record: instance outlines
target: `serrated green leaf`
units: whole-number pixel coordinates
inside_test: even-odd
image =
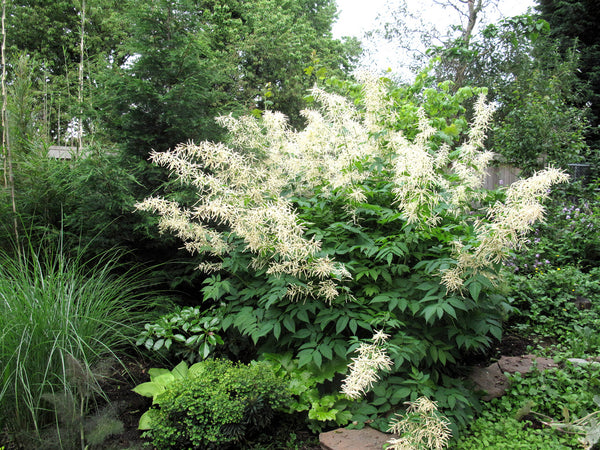
[[[273,325],[273,334],[276,340],[278,340],[280,336],[281,332],[281,324],[278,322]]]
[[[346,425],[351,419],[352,419],[353,415],[350,411],[344,410],[345,411],[340,411],[336,414],[335,419],[336,424],[342,426]]]
[[[298,319],[307,323],[311,322],[309,320],[308,314],[306,310],[299,310],[297,314]]]
[[[345,329],[348,324],[349,320],[349,316],[344,315],[339,318],[336,323],[336,334],[341,334]]]
[[[293,333],[296,331],[296,328],[294,320],[289,316],[285,316],[282,321],[285,328],[289,331]]]
[[[295,338],[300,339],[304,339],[308,338],[311,334],[311,331],[308,329],[300,329],[302,330],[298,330],[294,335]]]
[[[377,397],[370,403],[375,406],[379,406],[385,403],[387,403],[387,398],[383,397]]]
[[[324,344],[320,344],[317,348],[324,358],[330,360],[333,358],[333,354],[332,349],[329,345]]]
[[[421,314],[425,319],[428,324],[430,321],[437,312],[438,310],[438,306],[439,305],[435,304],[434,305],[430,305],[423,309],[422,313]]]
[[[312,353],[313,355],[313,350],[303,350],[298,353],[298,367],[302,367],[306,365],[311,362],[313,358]]]
[[[322,356],[320,352],[318,351],[313,351],[312,358],[316,366],[320,368],[322,364]]]
[[[338,409],[327,409],[329,410],[318,408],[320,409],[313,409],[309,410],[308,418],[312,420],[325,421],[330,421],[328,420],[334,421],[338,412]]]
[[[349,322],[349,327],[352,333],[355,334],[358,326],[357,322],[355,319],[351,319]]]
[[[441,303],[441,308],[448,314],[455,319],[457,319],[456,311],[454,309],[449,303],[443,303],[442,305]]]
[[[412,391],[413,390],[409,387],[400,387],[402,388],[395,389],[392,395],[389,399],[392,404],[397,404],[409,397]]]
[[[389,294],[385,293],[384,294],[380,294],[374,297],[373,298],[370,302],[371,303],[383,303],[388,302],[390,301],[390,297]]]
[[[469,291],[473,300],[478,301],[479,296],[482,288],[482,285],[478,282],[474,281],[469,284]]]

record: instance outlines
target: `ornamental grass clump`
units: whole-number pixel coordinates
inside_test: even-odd
[[[40,439],[49,439],[45,448],[63,448],[82,447],[85,441],[83,419],[102,390],[94,371],[95,365],[106,357],[114,358],[117,351],[134,346],[136,332],[148,315],[145,311],[152,306],[143,293],[150,292],[140,272],[137,276],[119,264],[117,252],[107,253],[91,261],[76,256],[68,257],[59,246],[49,246],[45,251],[35,249],[31,246],[14,255],[0,252],[0,366],[2,381],[0,392],[0,428],[6,431],[15,442],[28,448],[40,448]],[[122,275],[114,274],[118,269]]]
[[[393,87],[387,81],[364,75],[360,90],[354,85],[337,86],[355,94],[350,99],[315,86],[311,92],[312,104],[303,113],[307,125],[299,130],[292,129],[283,114],[267,111],[260,118],[224,116],[217,120],[230,131],[227,143],[187,143],[165,153],[151,153],[152,161],[171,170],[172,176],[198,192],[194,203],[182,203],[156,195],[137,204],[138,209],[159,214],[160,231],[177,234],[189,251],[204,256],[199,268],[208,273],[202,293],[206,305],[220,317],[223,331],[244,335],[252,353],[291,354],[296,368],[309,371],[319,380],[322,395],[338,391],[331,379],[340,379],[351,361],[347,349],[354,343],[372,336],[378,329],[390,335],[390,375],[375,383],[369,398],[378,413],[368,412],[368,420],[399,407],[414,394],[432,395],[442,383],[447,387],[439,408],[450,408],[466,424],[470,401],[452,377],[455,366],[466,353],[481,352],[502,335],[502,323],[510,306],[497,287],[501,261],[511,250],[522,245],[525,234],[543,214],[542,202],[551,186],[566,179],[563,172],[549,168],[492,197],[482,187],[492,153],[484,147],[493,109],[485,100],[485,90],[465,87],[453,92],[448,82],[430,88],[422,75],[412,87]],[[349,408],[340,406],[333,415],[337,424],[347,424]],[[320,417],[322,410],[309,410],[309,417]],[[463,104],[472,98],[469,111]]]

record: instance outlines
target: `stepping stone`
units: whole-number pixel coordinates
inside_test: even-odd
[[[319,438],[321,446],[323,450],[382,450],[383,446],[390,438],[395,437],[391,434],[383,433],[368,426],[359,430],[352,429],[352,430],[341,428],[320,434]]]
[[[482,400],[487,401],[503,396],[510,384],[508,379],[504,374],[497,362],[485,368],[479,367],[475,367],[468,378],[475,384],[477,390],[487,392],[482,398]]]
[[[481,398],[485,401],[500,397],[505,393],[510,384],[508,378],[503,374],[507,373],[512,374],[518,372],[521,374],[525,374],[531,371],[533,367],[534,361],[539,371],[541,371],[558,366],[552,359],[537,357],[533,355],[513,356],[515,357],[502,356],[499,361],[485,368],[477,367],[473,368],[469,378],[476,386],[478,390],[485,391],[486,395]]]
[[[517,356],[502,356],[498,362],[498,364],[503,372],[507,372],[512,374],[518,372],[521,374],[526,374],[532,370],[535,361],[538,371],[542,371],[559,366],[550,358],[536,357],[535,355],[527,354],[529,355]]]

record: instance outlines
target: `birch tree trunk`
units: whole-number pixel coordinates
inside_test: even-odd
[[[2,11],[1,24],[2,34],[1,55],[2,73],[1,80],[2,102],[1,120],[2,122],[2,146],[4,150],[4,180],[5,188],[9,189],[12,206],[14,234],[16,239],[16,245],[19,241],[19,237],[17,216],[12,156],[10,141],[8,114],[8,108],[6,82],[6,30],[5,26],[6,12],[6,0],[2,0]]]
[[[83,82],[84,60],[84,47],[85,25],[85,17],[86,5],[85,0],[82,0],[81,7],[81,25],[80,48],[79,76],[78,97],[79,108],[78,131],[78,136],[77,155],[80,156],[82,151],[83,133]]]

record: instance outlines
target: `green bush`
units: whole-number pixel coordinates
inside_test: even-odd
[[[530,422],[524,421],[519,421],[512,417],[496,413],[487,413],[473,422],[467,434],[452,443],[449,449],[464,450],[480,450],[484,448],[489,448],[501,450],[536,450],[547,448],[563,450],[577,448],[577,440],[572,437],[547,430],[534,428]]]
[[[562,357],[579,357],[596,356],[600,348],[600,339],[595,331],[600,324],[600,288],[597,281],[600,274],[598,251],[599,246],[597,229],[600,225],[600,211],[597,205],[597,193],[592,185],[584,187],[579,182],[557,189],[548,210],[547,220],[536,226],[532,235],[526,242],[526,247],[515,253],[505,264],[506,272],[504,278],[506,293],[515,309],[509,324],[511,331],[555,342],[552,348],[543,350],[544,354],[559,352]]]
[[[574,325],[584,326],[596,326],[600,309],[600,288],[597,282],[600,270],[595,268],[586,273],[573,266],[555,267],[549,265],[540,270],[528,275],[507,274],[505,281],[509,284],[509,295],[512,300],[512,304],[518,311],[511,320],[511,325],[518,329],[537,335],[562,341],[573,331]]]
[[[256,363],[248,365],[236,364],[226,360],[207,360],[191,366],[184,376],[174,379],[164,387],[164,391],[155,397],[150,422],[150,430],[145,433],[156,447],[162,449],[210,449],[242,441],[265,429],[272,421],[275,411],[289,401],[289,394],[286,381],[275,375],[268,363]]]
[[[600,264],[600,208],[594,198],[590,199],[584,192],[574,192],[568,195],[559,191],[557,195],[558,199],[549,205],[546,221],[536,226],[527,242],[527,250],[516,253],[507,263],[507,268],[518,274],[528,274],[562,268],[566,266],[575,266],[587,272]]]
[[[538,201],[546,197],[550,185],[567,178],[557,170],[547,170],[508,189],[505,200],[490,204],[481,188],[491,154],[482,148],[491,112],[480,91],[462,87],[453,95],[449,82],[426,90],[421,76],[415,86],[389,89],[386,80],[367,79],[358,98],[348,100],[316,88],[312,93],[314,110],[306,111],[307,125],[302,131],[292,130],[280,113],[266,112],[262,119],[223,117],[218,120],[231,131],[228,145],[209,143],[181,145],[171,152],[153,153],[153,162],[171,169],[175,178],[198,191],[197,200],[190,204],[152,196],[137,207],[160,215],[159,228],[177,235],[191,253],[204,253],[205,260],[199,267],[209,274],[202,292],[206,307],[218,307],[222,328],[248,337],[259,353],[292,354],[294,367],[312,372],[308,379],[322,379],[315,388],[323,400],[338,390],[352,351],[378,329],[390,335],[391,375],[378,383],[355,415],[361,423],[383,416],[422,395],[432,399],[456,422],[466,423],[472,414],[473,401],[456,376],[455,368],[465,353],[482,351],[501,336],[502,324],[509,306],[496,287],[501,260],[542,214]],[[470,127],[463,103],[478,95]],[[332,416],[336,423],[352,420],[345,408],[342,414]],[[321,404],[342,406],[334,396]],[[308,409],[317,416],[326,417],[320,407]]]
[[[63,248],[67,254],[85,251],[84,257],[89,259],[100,255],[114,248],[126,249],[122,257],[126,261],[152,268],[146,275],[166,288],[177,289],[176,295],[185,295],[185,291],[196,283],[195,291],[201,287],[200,281],[205,277],[191,266],[180,261],[182,255],[187,256],[185,252],[176,248],[174,239],[169,240],[158,236],[155,218],[135,212],[134,205],[136,198],[140,198],[149,193],[135,176],[136,168],[113,148],[100,147],[89,148],[89,154],[73,160],[58,160],[47,157],[47,148],[40,144],[29,154],[20,158],[15,172],[16,204],[21,238],[26,234],[22,231],[27,229],[27,238],[36,246],[44,246],[47,238],[55,239],[60,234]],[[1,190],[0,195],[0,247],[9,248],[15,236],[13,230],[13,217],[8,190]],[[177,198],[186,194],[175,186],[165,186],[164,191]],[[166,177],[161,170],[155,168],[146,174],[161,181]]]

